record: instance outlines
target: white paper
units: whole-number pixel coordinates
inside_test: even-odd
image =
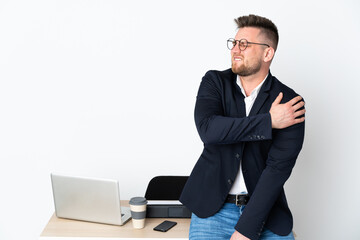
[[[146,204],[151,205],[182,205],[182,203],[178,200],[148,200],[148,203]]]

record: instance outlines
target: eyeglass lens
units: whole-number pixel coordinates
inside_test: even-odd
[[[239,45],[238,46],[241,51],[245,50],[247,47],[248,43],[246,39],[237,40],[233,39],[229,39],[227,42],[227,46],[229,50],[231,50],[235,47],[238,42]]]

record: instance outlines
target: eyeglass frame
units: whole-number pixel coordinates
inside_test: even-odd
[[[260,43],[250,42],[246,39],[243,39],[237,40],[233,38],[229,38],[227,41],[227,48],[230,50],[234,49],[236,46],[237,44],[239,49],[239,50],[243,51],[247,48],[249,44],[261,45],[265,46],[270,47],[270,45],[264,43]],[[246,45],[244,49],[241,49],[240,46],[240,42],[242,41],[245,40],[247,44]],[[230,42],[234,43],[235,41],[235,45],[230,49],[228,43]]]

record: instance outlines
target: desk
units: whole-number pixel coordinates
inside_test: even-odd
[[[94,223],[58,218],[53,214],[40,236],[39,240],[75,240],[85,239],[98,240],[129,239],[133,240],[138,239],[153,239],[151,240],[159,239],[164,240],[169,239],[176,239],[183,240],[188,239],[190,219],[186,218],[172,218],[168,219],[162,218],[147,218],[145,224],[145,228],[141,229],[133,229],[131,220],[122,226],[118,226]],[[163,233],[163,232],[154,231],[153,228],[164,220],[168,220],[177,222],[177,225],[172,228],[167,232]],[[121,206],[128,206],[128,201],[121,201]]]

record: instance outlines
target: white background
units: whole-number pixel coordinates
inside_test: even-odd
[[[359,149],[360,145],[359,100],[360,5],[358,0],[336,1],[164,1],[155,0],[122,1],[26,0],[8,1],[0,0],[0,239],[37,239],[54,210],[49,173],[56,172],[86,176],[112,178],[120,180],[121,199],[144,194],[148,181],[155,175],[189,175],[202,150],[202,146],[193,121],[193,111],[197,90],[202,76],[210,69],[224,70],[230,66],[229,52],[226,48],[226,40],[236,34],[235,17],[252,13],[268,17],[279,27],[280,43],[271,70],[273,74],[304,97],[307,103],[306,136],[304,146],[292,175],[286,186],[289,203],[294,215],[294,229],[300,240],[323,239],[360,239]]]

